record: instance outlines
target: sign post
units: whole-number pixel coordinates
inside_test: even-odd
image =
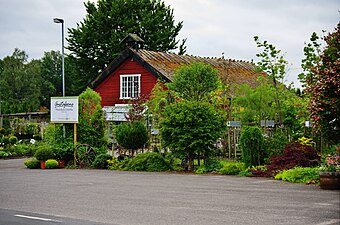
[[[71,97],[51,97],[51,116],[50,121],[53,123],[73,123],[74,125],[74,165],[76,165],[76,152],[77,134],[78,112],[78,96],[73,96]]]

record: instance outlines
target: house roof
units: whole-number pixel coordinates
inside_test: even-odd
[[[113,60],[107,68],[91,83],[90,87],[95,87],[98,85],[108,76],[122,63],[129,58],[133,59],[161,80],[169,81],[173,80],[174,72],[181,66],[190,64],[192,62],[200,62],[212,65],[213,67],[217,69],[222,80],[231,83],[235,83],[239,84],[243,83],[247,83],[252,86],[256,86],[256,77],[263,74],[257,72],[253,63],[245,61],[220,58],[215,58],[201,57],[189,55],[178,55],[174,53],[169,53],[152,51],[141,49],[137,50],[130,48],[128,48],[120,54],[117,58]]]

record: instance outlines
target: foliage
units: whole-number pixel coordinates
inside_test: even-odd
[[[65,137],[63,137],[63,128],[61,124],[50,124],[46,127],[44,135],[44,142],[51,147],[55,155],[56,160],[57,159],[63,159],[67,161],[73,159],[74,150],[73,135],[73,128],[67,124],[65,126]]]
[[[263,171],[253,170],[255,169],[249,169],[253,174],[257,176],[275,176],[279,172],[285,170],[291,169],[295,167],[316,167],[319,163],[320,157],[318,153],[315,149],[310,146],[302,145],[298,143],[292,143],[285,146],[284,150],[282,155],[276,156],[272,156],[270,159],[271,164],[266,166],[267,170]]]
[[[229,163],[225,163],[222,168],[218,170],[218,173],[224,175],[238,175],[238,174],[246,169],[245,164],[246,163],[238,162],[227,162]]]
[[[136,121],[131,121],[133,122],[123,123],[119,124],[115,129],[115,136],[117,143],[123,147],[124,148],[132,151],[132,152],[138,149],[143,147],[146,142],[148,141],[148,134],[147,130],[145,126],[142,122]]]
[[[162,117],[162,114],[166,105],[168,105],[174,102],[174,98],[172,94],[165,86],[165,84],[158,80],[157,81],[151,92],[150,97],[148,101],[146,101],[147,109],[148,121],[151,126],[151,128],[154,128],[159,129],[160,125],[159,124]],[[158,134],[152,136],[151,141],[150,139],[151,144],[157,142],[157,144],[160,143],[160,135]]]
[[[49,52],[44,52],[44,54],[42,58],[41,59],[41,73],[43,85],[42,86],[42,95],[40,96],[41,104],[42,105],[48,107],[46,108],[50,108],[50,97],[53,96],[62,96],[62,57],[59,51],[53,51],[53,50]]]
[[[1,158],[5,158],[11,156],[12,156],[12,154],[8,152],[0,150],[0,156]]]
[[[213,151],[214,145],[219,137],[221,136],[225,128],[222,117],[218,113],[211,104],[203,102],[195,102],[183,101],[167,105],[164,109],[163,117],[160,122],[161,126],[161,134],[164,146],[169,147],[176,156],[183,159],[186,158],[189,160],[189,170],[192,170],[192,161],[195,153],[208,156]]]
[[[223,167],[222,163],[217,159],[214,157],[213,157],[209,156],[211,157],[207,157],[205,161],[205,167],[207,171],[208,172],[217,171]]]
[[[53,159],[50,159],[46,161],[45,164],[46,169],[53,169],[58,168],[58,164],[59,165],[57,160]]]
[[[206,101],[209,97],[212,92],[217,90],[219,83],[219,79],[217,70],[210,65],[198,62],[194,62],[189,65],[185,66],[181,66],[175,73],[172,82],[168,84],[169,89],[177,94],[180,98],[191,101]]]
[[[18,142],[18,138],[15,136],[10,136],[9,139],[9,144],[12,145],[19,143]]]
[[[340,75],[340,22],[339,22],[334,32],[324,37],[326,44],[326,46],[320,56],[320,60],[314,65],[312,65],[310,70],[312,75],[306,77],[305,81],[307,85],[306,92],[310,97],[309,107],[311,112],[311,119],[315,128],[317,128],[328,143],[333,144],[340,142]]]
[[[167,171],[171,169],[171,165],[170,164],[160,153],[154,152],[145,152],[147,153],[143,153],[139,154],[133,158],[132,159],[127,166],[128,170],[139,171],[157,172],[160,171]]]
[[[124,0],[100,0],[97,2],[85,2],[86,16],[83,21],[77,24],[77,27],[69,29],[69,36],[67,39],[69,44],[68,48],[74,57],[80,75],[78,85],[81,90],[99,74],[125,47],[120,43],[125,36],[129,33],[134,33],[141,37],[144,41],[143,46],[145,49],[157,51],[168,51],[177,48],[178,42],[176,39],[183,25],[182,22],[175,23],[173,10],[162,1],[146,0],[142,1]],[[182,52],[184,50],[182,41]]]
[[[25,166],[29,169],[40,169],[40,161],[34,158],[33,159],[27,160],[24,161]]]
[[[320,171],[325,172],[333,172],[340,171],[340,158],[338,154],[329,154],[325,157],[323,165],[320,167]]]
[[[1,144],[2,143],[4,147],[8,146],[10,142],[9,141],[9,137],[7,136],[3,136],[1,140]]]
[[[310,41],[307,45],[305,42],[304,53],[305,58],[303,60],[302,58],[301,66],[303,70],[303,73],[299,74],[299,76],[298,77],[304,88],[309,88],[309,84],[313,81],[314,81],[313,72],[313,68],[317,66],[320,62],[321,44],[317,41],[320,39],[317,34],[314,31],[310,37]]]
[[[245,127],[241,133],[240,142],[239,144],[242,152],[242,161],[248,166],[253,166],[260,165],[263,161],[263,156],[264,146],[263,148],[264,139],[261,130],[257,127]]]
[[[128,111],[125,115],[125,118],[129,121],[142,121],[140,120],[144,119],[144,115],[147,108],[145,103],[149,97],[149,96],[147,93],[146,95],[142,95],[137,97],[137,98],[131,100],[130,103],[131,106]]]
[[[98,154],[92,164],[93,169],[94,168],[101,169],[107,169],[108,167],[108,163],[107,161],[112,159],[112,156],[108,154],[100,154],[99,156]]]
[[[123,160],[119,160],[119,159],[113,157],[112,159],[107,161],[108,163],[108,168],[112,170],[127,170],[128,165],[130,161],[130,158],[129,157],[125,157]]]
[[[266,74],[272,82],[273,86],[275,90],[275,96],[274,94],[276,104],[275,105],[276,113],[280,114],[279,115],[279,124],[282,125],[283,123],[281,111],[282,110],[281,106],[281,102],[279,98],[280,93],[282,89],[282,83],[286,70],[287,61],[286,61],[281,53],[281,50],[277,50],[273,44],[270,44],[266,41],[261,42],[258,36],[255,36],[254,39],[256,43],[258,48],[263,48],[263,52],[257,54],[255,55],[261,59],[257,64],[257,69],[262,72],[265,72]]]
[[[29,146],[23,143],[19,143],[21,144],[14,145],[13,148],[15,153],[20,156],[25,155],[33,155],[31,154],[30,154],[30,150]]]
[[[98,148],[106,147],[107,143],[106,137],[105,135],[106,129],[104,113],[101,106],[101,99],[100,95],[88,87],[86,90],[79,95],[79,112],[78,135],[78,143],[88,144],[93,147]]]
[[[40,62],[37,60],[27,61],[28,57],[25,52],[20,50],[16,48],[11,56],[5,57],[2,61],[3,66],[3,70],[0,70],[0,89],[1,109],[2,113],[14,113],[23,112],[38,111],[40,104],[39,97],[41,94],[41,82],[42,80],[40,74]]]
[[[314,183],[319,180],[319,170],[317,167],[311,168],[313,167],[297,167],[287,170],[285,170],[279,173],[275,176],[275,179],[280,180],[291,182],[302,183],[309,183],[313,182]]]
[[[236,91],[237,95],[232,103],[237,107],[241,107],[244,109],[240,113],[240,117],[242,124],[256,123],[256,124],[260,125],[260,121],[266,119],[273,119],[274,114],[273,107],[275,105],[274,90],[273,86],[267,82],[264,78],[259,78],[260,84],[256,88],[252,88],[249,84],[243,84],[238,87]]]
[[[205,165],[202,165],[200,166],[195,169],[195,173],[198,174],[204,174],[208,172]]]
[[[298,142],[302,145],[313,146],[313,142],[314,143],[312,139],[310,138],[302,137],[298,139]]]
[[[273,156],[282,155],[285,145],[288,144],[288,140],[287,135],[283,132],[277,131],[272,134],[272,136],[268,136],[264,138],[264,146],[265,156],[264,160],[266,161],[270,159]]]
[[[49,160],[47,159],[52,159],[54,158],[54,154],[51,148],[47,146],[40,146],[40,148],[35,152],[34,156],[37,160],[44,161]]]
[[[209,172],[216,172],[223,167],[223,164],[219,160],[214,157],[209,157],[205,159],[205,164],[203,165],[201,165],[195,169],[195,173],[198,174],[203,174]]]

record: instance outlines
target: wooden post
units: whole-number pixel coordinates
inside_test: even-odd
[[[76,167],[76,154],[77,154],[76,150],[77,136],[77,123],[74,123],[74,164]]]

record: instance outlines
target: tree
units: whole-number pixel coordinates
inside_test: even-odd
[[[77,28],[69,29],[68,48],[73,56],[80,75],[78,78],[82,88],[90,82],[122,51],[124,46],[119,43],[128,33],[134,33],[141,37],[144,41],[144,48],[149,50],[160,51],[169,51],[177,48],[178,42],[176,38],[183,25],[183,22],[175,23],[172,9],[163,2],[159,0],[144,0],[140,1],[130,0],[99,0],[96,4],[89,1],[85,3],[85,6],[87,14],[85,19],[81,22],[77,24]],[[181,47],[181,52],[185,51],[184,45],[185,41],[183,41]]]
[[[306,91],[310,96],[310,101],[309,106],[311,113],[311,118],[314,124],[314,127],[318,129],[329,144],[333,143],[335,144],[340,142],[340,132],[339,134],[340,126],[340,22],[339,22],[334,32],[327,35],[324,38],[326,45],[320,56],[320,61],[316,64],[311,66],[311,76],[307,76],[305,81],[307,85]]]
[[[273,119],[274,115],[275,101],[275,96],[274,98],[275,93],[273,85],[269,84],[265,79],[261,78],[260,80],[260,84],[255,88],[250,87],[248,84],[244,84],[240,85],[236,92],[236,96],[233,102],[233,104],[238,107],[233,108],[238,108],[242,107],[243,109],[239,114],[242,124],[250,124],[255,123],[260,125],[261,120],[266,120]]]
[[[182,101],[180,102],[172,103],[164,108],[164,112],[160,122],[161,126],[161,134],[164,146],[171,148],[174,154],[180,157],[183,161],[188,162],[188,168],[191,172],[192,168],[194,155],[197,154],[208,156],[212,153],[213,147],[217,140],[222,134],[225,128],[222,116],[217,113],[213,106],[209,102],[186,101]]]
[[[240,139],[240,147],[242,151],[242,160],[246,165],[247,166],[256,166],[260,165],[263,161],[264,150],[263,146],[264,142],[264,138],[260,128],[256,127],[245,127],[242,132]]]
[[[276,109],[279,116],[279,124],[281,125],[283,124],[281,108],[281,103],[279,99],[280,91],[281,91],[282,83],[286,70],[287,61],[283,57],[281,54],[281,50],[277,50],[273,44],[270,44],[266,41],[260,42],[258,36],[255,36],[254,39],[256,43],[258,48],[263,48],[263,52],[257,54],[255,55],[261,59],[257,64],[257,69],[262,72],[265,72],[269,78],[273,83],[275,89]]]
[[[145,126],[142,122],[138,121],[130,121],[132,122],[123,123],[119,124],[115,129],[115,137],[117,141],[118,144],[124,148],[130,151],[130,155],[133,155],[136,150],[142,148],[148,140],[148,132]]]
[[[79,97],[79,113],[78,136],[78,142],[84,144],[89,144],[90,146],[106,150],[107,140],[105,135],[106,129],[104,113],[101,106],[101,99],[100,95],[88,87]]]
[[[211,93],[217,90],[219,83],[219,79],[217,70],[210,65],[198,62],[194,62],[189,65],[180,67],[175,73],[174,77],[172,82],[168,84],[169,89],[177,94],[180,98],[191,101],[207,101],[209,98]]]
[[[42,80],[40,74],[41,65],[39,60],[33,60],[29,62],[27,61],[28,57],[25,52],[20,50],[16,48],[11,56],[6,56],[2,61],[2,70],[0,80],[0,98],[2,102],[2,113],[10,113],[25,112],[36,111],[39,109],[40,103],[39,97],[41,96],[41,84]]]
[[[321,45],[318,41],[319,39],[318,35],[314,32],[313,32],[310,38],[311,43],[305,44],[304,50],[304,54],[305,58],[303,59],[302,60],[301,66],[304,72],[300,74],[299,75],[298,77],[303,86],[303,87],[308,88],[308,85],[314,83],[314,78],[312,70],[320,62],[320,58],[321,48],[320,50]]]

